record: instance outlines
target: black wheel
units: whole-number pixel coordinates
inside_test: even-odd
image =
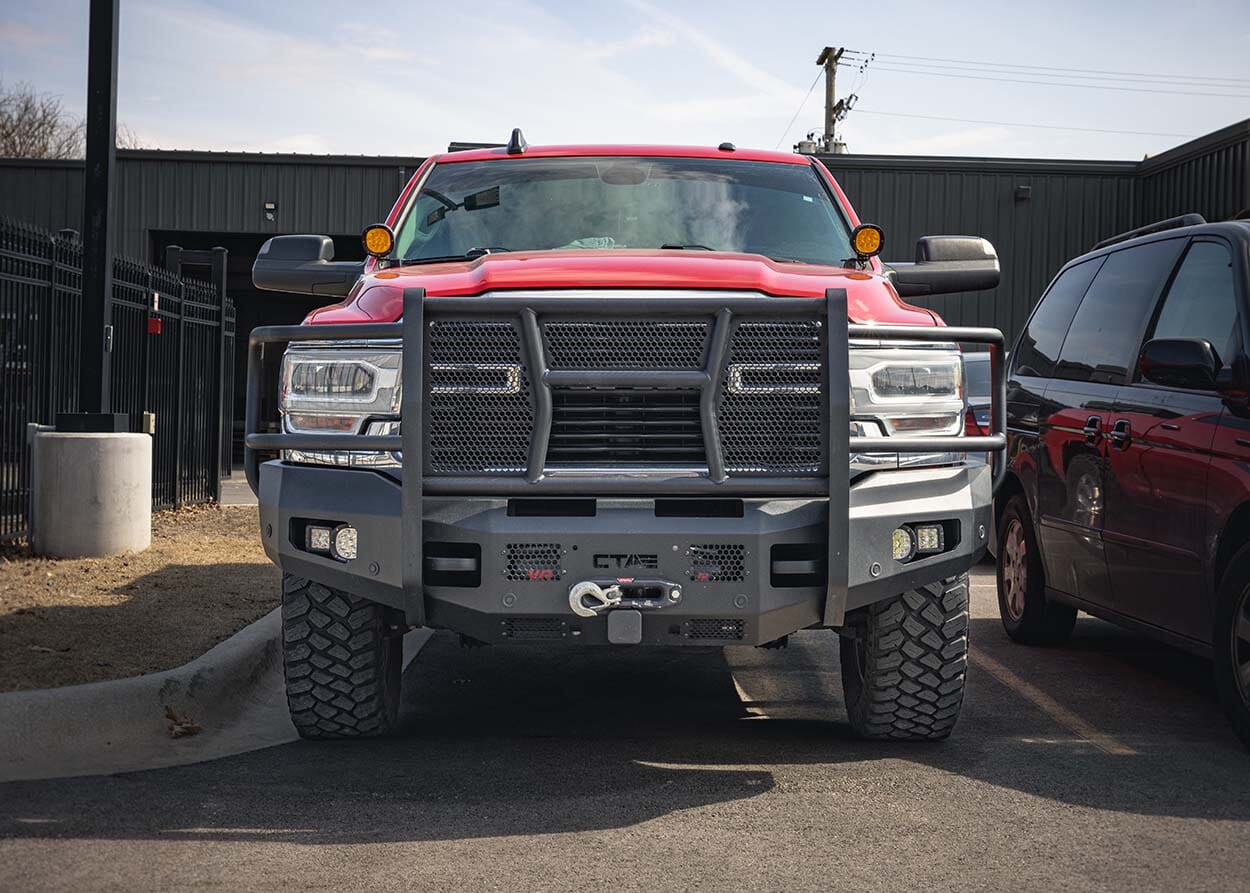
[[[1214,669],[1220,697],[1229,720],[1242,742],[1250,749],[1250,545],[1237,552],[1224,574],[1219,590],[1214,621],[1213,640]]]
[[[399,709],[402,662],[402,639],[396,629],[395,611],[301,577],[284,575],[282,611],[285,684],[290,715],[299,734],[305,738],[341,738],[375,736],[387,733],[395,724]]]
[[[967,661],[969,602],[968,576],[964,574],[869,606],[865,624],[856,637],[846,636],[839,643],[844,697],[852,728],[861,737],[877,739],[934,740],[948,738],[956,723],[962,703]]]
[[[1044,571],[1031,518],[1023,495],[1017,494],[1009,500],[999,518],[997,568],[997,589],[1001,620],[1006,633],[1016,642],[1033,645],[1057,644],[1067,640],[1074,628],[1077,612],[1075,608],[1055,602],[1046,598]]]

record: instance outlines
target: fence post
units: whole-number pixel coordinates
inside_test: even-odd
[[[177,359],[174,385],[175,389],[174,412],[175,418],[173,499],[175,508],[182,508],[183,422],[184,370],[184,353],[186,308],[185,303],[187,299],[185,283],[179,274],[178,279],[178,295],[179,301],[178,312]],[[180,269],[180,257],[182,249],[176,246],[170,246],[166,251],[166,266],[177,273]]]
[[[227,281],[227,249],[214,246],[210,263],[211,281],[217,291],[218,317],[215,387],[216,426],[212,430],[213,434],[209,454],[209,484],[211,499],[220,504],[221,500],[222,456],[225,395]]]

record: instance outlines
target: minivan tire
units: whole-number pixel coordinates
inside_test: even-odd
[[[285,689],[291,718],[300,737],[314,739],[370,737],[386,734],[395,726],[399,711],[402,662],[402,637],[397,612],[344,591],[289,574],[283,577],[282,620]]]
[[[1242,548],[1231,561],[1221,580],[1218,592],[1213,628],[1213,664],[1218,692],[1228,720],[1245,746],[1250,750],[1250,679],[1241,682],[1241,668],[1250,662],[1250,585],[1250,545]]]
[[[862,625],[855,626],[855,635],[844,635],[840,641],[841,675],[846,708],[853,731],[862,739],[937,740],[949,737],[957,721],[963,699],[968,650],[969,590],[967,573],[868,606]]]
[[[1046,596],[1045,574],[1032,521],[1024,494],[1017,493],[1008,500],[998,518],[996,569],[998,600],[1002,625],[1010,638],[1019,643],[1031,645],[1055,645],[1066,641],[1073,631],[1077,614],[1075,607],[1058,603]]]

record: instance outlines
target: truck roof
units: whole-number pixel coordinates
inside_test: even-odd
[[[646,145],[635,144],[576,144],[572,145],[529,146],[521,154],[509,154],[505,147],[478,149],[441,154],[434,157],[435,163],[442,164],[489,160],[546,157],[639,156],[648,157],[719,158],[747,161],[757,161],[803,165],[810,164],[810,158],[795,153],[745,148],[723,149],[713,146]]]

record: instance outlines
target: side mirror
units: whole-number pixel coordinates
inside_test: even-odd
[[[272,237],[264,243],[252,268],[253,285],[259,289],[331,297],[345,297],[363,272],[363,262],[334,262],[334,243],[328,236],[308,235],[288,235]]]
[[[909,297],[994,289],[1000,282],[1000,267],[996,251],[990,242],[980,237],[968,236],[925,236],[917,240],[915,262],[887,264],[887,273],[901,297]]]
[[[1169,338],[1149,340],[1143,347],[1139,356],[1138,366],[1143,379],[1158,384],[1174,387],[1199,390],[1218,390],[1218,374],[1223,365],[1210,341],[1197,338]]]

